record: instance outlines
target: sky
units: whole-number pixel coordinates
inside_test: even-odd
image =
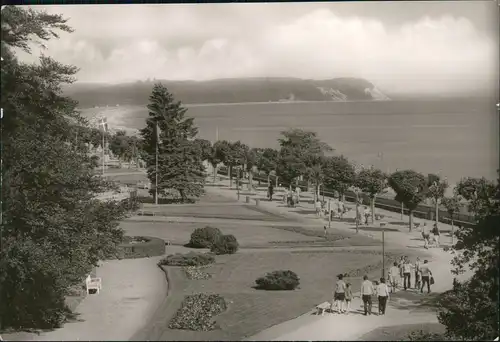
[[[36,9],[62,14],[75,31],[70,34],[62,32],[60,39],[49,41],[42,52],[64,63],[79,66],[78,81],[116,83],[150,79],[187,80],[201,80],[243,77],[294,77],[310,79],[325,79],[339,77],[362,77],[374,83],[379,89],[391,93],[456,93],[496,89],[498,79],[499,43],[498,6],[494,0],[486,1],[377,2],[220,4],[128,5],[80,5],[32,6]],[[31,56],[19,53],[22,60],[33,61],[41,51],[36,47]]]

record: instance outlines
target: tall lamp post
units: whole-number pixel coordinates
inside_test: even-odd
[[[107,118],[103,117],[101,117],[99,124],[99,126],[102,126],[102,175],[104,175],[105,167],[105,134],[107,131],[108,127],[107,122]]]
[[[384,222],[380,222],[380,225],[382,229],[382,278],[386,279],[385,278],[385,227],[386,223]]]

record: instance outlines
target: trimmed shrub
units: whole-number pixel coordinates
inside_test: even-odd
[[[184,254],[178,253],[169,255],[165,258],[160,261],[158,265],[177,266],[202,266],[211,264],[215,262],[214,256],[206,253],[197,253],[189,252],[191,253]]]
[[[174,317],[170,322],[168,327],[171,329],[177,329],[197,331],[208,331],[216,329],[216,323],[211,319],[215,316],[225,311],[227,308],[226,302],[222,296],[215,294],[202,294],[189,295],[185,297],[181,307],[176,313]]]
[[[263,277],[259,278],[255,281],[258,289],[271,290],[293,290],[297,288],[300,284],[300,280],[296,273],[292,271],[288,270],[279,270],[268,273]]]
[[[153,237],[138,236],[132,237],[126,236],[123,241],[118,247],[116,257],[119,259],[129,259],[149,257],[160,256],[165,254],[165,241],[161,239]]]
[[[207,226],[202,228],[196,228],[191,235],[190,241],[188,245],[193,248],[210,248],[218,237],[222,236],[222,232],[217,228]]]
[[[222,235],[216,239],[214,243],[211,247],[211,252],[215,253],[216,255],[229,254],[235,254],[238,249],[239,245],[236,238],[232,235]]]

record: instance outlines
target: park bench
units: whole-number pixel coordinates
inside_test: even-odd
[[[89,274],[86,279],[86,286],[87,294],[90,294],[90,290],[92,289],[96,290],[96,293],[99,294],[101,289],[102,289],[102,279],[100,278],[92,278]]]
[[[316,306],[316,315],[319,315],[324,316],[324,314],[326,310],[331,308],[331,303],[327,302],[324,302]]]

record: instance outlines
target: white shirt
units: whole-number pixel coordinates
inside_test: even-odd
[[[409,263],[404,263],[403,266],[403,272],[405,273],[409,273],[411,272],[411,268],[414,267]]]
[[[361,286],[361,295],[372,295],[374,292],[374,290],[372,282],[368,280],[364,280]]]
[[[388,297],[389,295],[389,290],[387,285],[383,283],[380,283],[377,287],[377,295],[379,296],[383,296]]]

